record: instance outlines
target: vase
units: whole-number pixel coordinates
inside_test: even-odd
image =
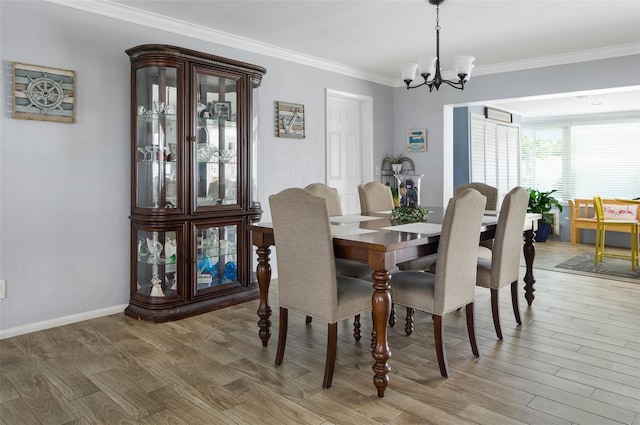
[[[402,168],[402,164],[391,164],[391,165],[393,172],[397,174],[401,172]]]

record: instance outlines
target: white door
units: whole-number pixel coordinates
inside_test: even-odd
[[[343,214],[352,214],[359,213],[360,209],[357,186],[372,179],[373,175],[372,162],[372,101],[371,97],[365,97],[327,90],[326,107],[326,159],[327,185],[336,188],[340,195]]]

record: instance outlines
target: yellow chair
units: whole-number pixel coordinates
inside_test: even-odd
[[[607,219],[604,215],[604,208],[602,200],[600,196],[594,196],[594,210],[596,217],[597,225],[596,230],[595,251],[594,264],[597,266],[599,262],[603,261],[604,256],[630,259],[632,266],[634,272],[639,259],[638,219]],[[605,240],[605,233],[607,229],[614,231],[623,228],[630,228],[631,232],[631,255],[608,253],[604,252]]]

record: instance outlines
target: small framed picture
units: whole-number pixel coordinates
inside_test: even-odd
[[[296,138],[301,139],[305,138],[305,113],[303,104],[299,104],[287,102],[277,101],[276,104],[276,136],[284,138]]]
[[[411,129],[406,132],[407,151],[412,152],[427,152],[427,138],[426,129]]]
[[[505,122],[512,123],[512,114],[508,112],[495,109],[487,107],[485,107],[485,118]]]
[[[76,100],[75,71],[13,62],[13,118],[18,119],[49,121],[67,123],[75,123]]]
[[[231,120],[231,102],[225,101],[221,101],[219,102],[215,102],[212,107],[212,115],[214,119],[223,120]]]

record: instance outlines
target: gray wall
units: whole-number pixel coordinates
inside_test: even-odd
[[[0,57],[3,69],[0,162],[0,278],[7,279],[7,298],[0,301],[0,330],[22,330],[84,318],[91,315],[119,311],[129,298],[129,234],[130,192],[129,143],[130,64],[125,49],[144,43],[172,44],[264,66],[268,69],[259,92],[260,119],[258,157],[259,200],[268,215],[268,196],[286,187],[325,180],[324,109],[326,88],[368,96],[374,98],[374,163],[379,164],[392,137],[393,89],[384,86],[306,66],[111,19],[46,2],[0,1]],[[12,61],[75,70],[77,82],[77,124],[67,124],[11,119]],[[305,104],[307,137],[303,140],[275,138],[273,125],[274,103],[279,100]]]

